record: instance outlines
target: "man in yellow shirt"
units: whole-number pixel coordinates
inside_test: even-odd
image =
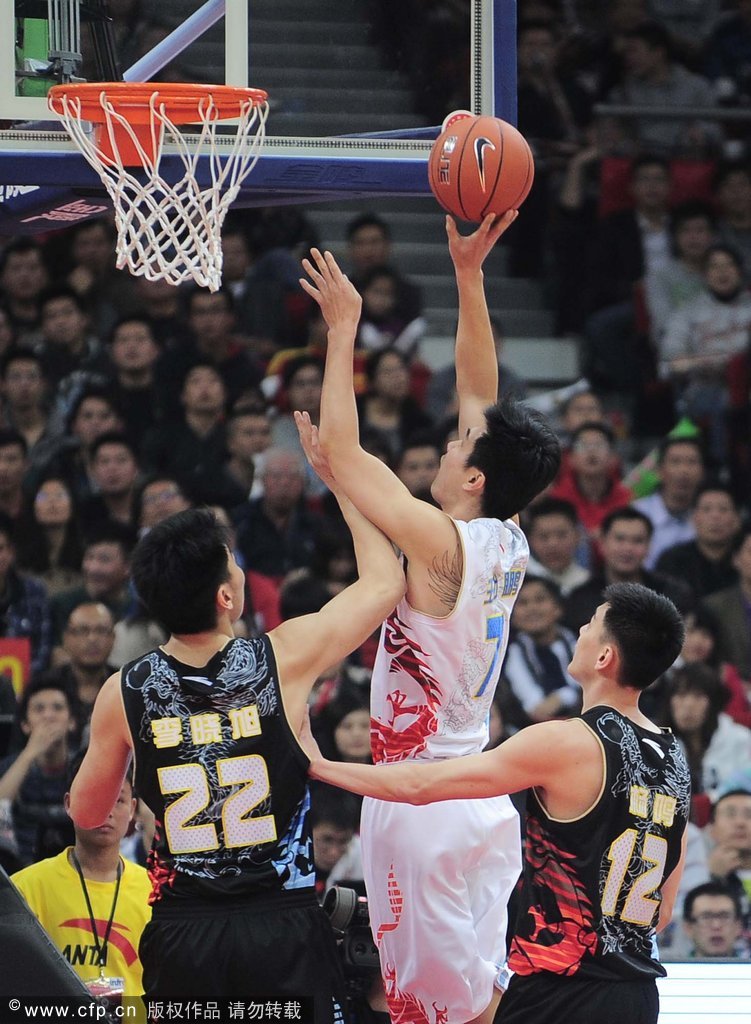
[[[116,1001],[123,996],[143,995],[142,970],[138,949],[142,932],[151,915],[148,899],[151,888],[146,869],[120,856],[120,842],[127,832],[136,808],[130,773],[125,780],[115,806],[104,824],[91,830],[75,827],[75,844],[56,856],[40,861],[12,875],[12,879],[54,944],[94,995],[107,995]],[[83,758],[83,752],[73,759],[68,782],[68,790]],[[65,794],[65,807],[69,808],[69,793]]]

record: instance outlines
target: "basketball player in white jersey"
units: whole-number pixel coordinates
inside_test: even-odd
[[[304,444],[317,457],[326,458],[339,487],[404,553],[408,594],[384,624],[371,689],[371,736],[375,763],[439,759],[480,752],[488,740],[487,719],[507,642],[509,616],[527,564],[528,546],[515,515],[556,476],[561,450],[555,434],[536,413],[514,404],[497,405],[498,367],[484,291],[482,263],[516,215],[513,210],[500,219],[490,217],[470,236],[462,237],[450,217],[446,227],[459,291],[456,370],[459,404],[459,439],[450,443],[431,490],[440,508],[415,498],[384,464],[360,448],[353,384],[353,352],[361,305],[360,297],[330,254],[312,250],[313,260],[302,263],[310,279],[301,283],[319,305],[329,328],[319,435],[303,415],[297,417]],[[362,821],[363,859],[373,929],[392,1020],[425,1024],[459,1024],[493,1019],[505,957],[506,903],[522,867],[518,816],[507,796],[421,807],[365,800]]]

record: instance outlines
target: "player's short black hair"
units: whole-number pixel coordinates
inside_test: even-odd
[[[467,461],[467,466],[481,470],[486,478],[482,499],[483,516],[505,520],[521,512],[533,498],[552,482],[560,468],[561,448],[559,439],[547,421],[540,413],[510,398],[505,398],[485,411],[486,429],[477,439]]]
[[[617,583],[606,587],[603,597],[608,606],[604,618],[604,628],[607,635],[613,640],[619,651],[621,662],[620,684],[638,690],[645,689],[673,665],[683,646],[685,631],[684,623],[676,607],[670,599],[640,584],[634,583]]]
[[[200,508],[183,511],[169,517],[153,527],[137,545],[131,561],[131,576],[139,599],[149,615],[162,625],[171,634],[192,634],[214,629],[217,622],[215,598],[218,587],[230,578],[228,550],[229,540],[226,530],[210,509]]]

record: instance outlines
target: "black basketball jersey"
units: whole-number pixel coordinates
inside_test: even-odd
[[[135,755],[135,788],[156,816],[156,831],[147,866],[153,883],[152,902],[168,897],[207,897],[247,895],[313,887],[315,881],[308,813],[307,759],[296,741],[284,713],[272,647],[266,635],[252,640],[233,639],[200,670],[181,663],[157,649],[122,668],[122,695]]]
[[[604,785],[597,803],[579,819],[562,821],[549,817],[534,791],[528,792],[524,868],[518,921],[509,956],[509,966],[519,975],[543,973],[604,978],[652,978],[666,973],[653,955],[654,931],[661,899],[661,886],[679,862],[682,838],[689,812],[690,784],[688,765],[677,740],[667,729],[658,734],[642,728],[612,708],[599,706],[581,715],[602,746],[605,772]]]

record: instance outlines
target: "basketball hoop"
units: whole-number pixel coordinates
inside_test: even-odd
[[[70,83],[53,87],[47,96],[50,109],[59,116],[88,163],[98,172],[114,204],[117,233],[117,267],[152,280],[166,280],[175,285],[191,279],[214,292],[221,286],[222,262],[221,228],[228,210],[258,158],[263,143],[268,106],[265,91],[227,86],[177,83],[116,83]],[[182,163],[182,175],[171,185],[159,170],[166,140],[174,143],[175,158]],[[234,136],[220,136],[228,141],[225,154],[216,137],[221,120],[238,119]],[[179,125],[196,125],[196,135],[187,140]],[[205,171],[212,181],[204,188],[197,179]],[[206,168],[198,166],[204,156]]]

